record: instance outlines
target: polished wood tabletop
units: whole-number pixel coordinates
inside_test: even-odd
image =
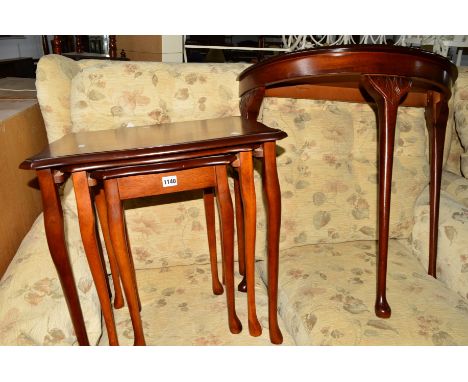
[[[264,88],[265,96],[295,98],[320,99],[365,103],[373,100],[362,82],[362,75],[386,76],[385,75],[404,77],[411,79],[412,85],[408,93],[401,100],[401,105],[408,106],[425,107],[427,103],[427,91],[431,90],[443,94],[446,99],[450,99],[452,86],[458,75],[457,67],[446,58],[434,53],[417,48],[391,46],[387,45],[347,45],[341,46],[316,48],[279,55],[261,62],[244,70],[238,77],[241,97],[257,88]]]
[[[177,153],[185,153],[225,147],[263,143],[284,138],[286,134],[280,130],[268,127],[256,121],[244,119],[240,117],[228,117],[216,119],[193,121],[135,127],[129,127],[106,130],[81,132],[68,134],[58,140],[51,143],[40,153],[26,160],[19,167],[23,169],[32,169],[55,168],[86,163],[96,163],[157,156],[165,156]]]

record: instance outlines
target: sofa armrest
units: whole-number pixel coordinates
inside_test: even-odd
[[[468,180],[452,173],[444,172],[443,176],[440,203],[437,263],[437,278],[450,288],[468,299]],[[429,187],[426,187],[416,202],[414,212],[415,223],[413,227],[411,242],[413,252],[427,270],[429,251]]]
[[[71,80],[80,70],[80,65],[78,62],[60,55],[46,55],[41,58],[37,64],[36,83],[37,96],[43,116],[47,132],[49,142],[55,141],[67,133],[71,132],[70,97]]]

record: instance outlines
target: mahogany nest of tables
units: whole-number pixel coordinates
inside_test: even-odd
[[[88,180],[91,174],[107,183],[108,188],[115,186],[108,194],[116,195],[115,183],[122,183],[122,194],[107,205],[110,212],[118,213],[119,217],[112,220],[107,213],[110,233],[116,243],[120,243],[118,260],[119,268],[125,269],[124,291],[131,299],[132,320],[139,333],[135,343],[143,345],[144,341],[138,310],[137,297],[133,292],[132,267],[125,259],[129,250],[124,248],[125,237],[118,200],[161,193],[160,184],[151,184],[162,180],[157,173],[167,171],[185,172],[194,184],[181,185],[179,189],[191,189],[197,182],[196,172],[188,169],[222,165],[234,155],[239,179],[237,185],[240,190],[243,213],[245,272],[247,291],[249,332],[256,337],[263,331],[256,315],[254,277],[255,265],[256,205],[253,171],[253,156],[261,157],[263,165],[262,173],[267,204],[269,330],[272,343],[282,343],[282,337],[277,318],[278,255],[281,206],[279,184],[276,167],[276,141],[287,136],[285,132],[267,127],[259,122],[238,117],[223,118],[127,128],[70,133],[50,144],[40,153],[26,160],[19,166],[23,169],[36,170],[40,186],[43,205],[45,228],[49,249],[59,276],[79,343],[83,345],[88,344],[86,330],[65,242],[64,223],[58,187],[68,176],[73,175],[75,196],[77,200],[78,214],[83,244],[95,283],[103,293],[99,293],[101,305],[106,316],[105,322],[112,334],[113,344],[118,344],[109,298],[105,296],[106,289],[103,263],[99,256],[92,202],[89,189],[94,179]],[[228,307],[231,332],[239,332],[240,326],[236,320],[233,301],[233,288],[230,288]],[[203,187],[214,184],[213,175],[207,167],[206,182],[197,186]],[[226,239],[227,247],[234,248]],[[146,184],[139,183],[143,176]],[[224,195],[228,194],[226,179],[226,184]]]

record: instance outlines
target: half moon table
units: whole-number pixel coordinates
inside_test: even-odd
[[[445,133],[448,116],[448,101],[451,96],[451,88],[458,75],[457,68],[446,58],[420,49],[382,45],[364,45],[360,46],[339,46],[331,48],[318,48],[280,55],[247,68],[239,75],[242,117],[257,120],[263,97],[303,98],[355,102],[375,102],[378,112],[379,150],[379,173],[378,254],[377,287],[375,310],[377,317],[390,318],[391,310],[386,298],[386,280],[392,171],[396,118],[399,105],[419,107],[425,107],[425,117],[429,135],[430,171],[430,211],[429,274],[436,278],[436,262],[440,187]]]

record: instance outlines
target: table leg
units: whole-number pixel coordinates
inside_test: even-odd
[[[377,273],[377,288],[375,308],[375,312],[378,317],[387,318],[391,316],[391,309],[386,298],[386,282],[390,211],[392,172],[394,144],[396,122],[398,106],[401,100],[408,92],[411,87],[412,83],[410,79],[402,77],[379,75],[365,75],[363,79],[363,83],[366,89],[376,102],[378,111],[379,151],[379,205],[378,226],[379,224],[378,237],[379,243],[378,250]]]
[[[256,315],[255,296],[255,250],[256,228],[256,201],[254,180],[253,173],[253,166],[252,151],[239,153],[240,164],[239,169],[240,181],[240,185],[243,203],[244,214],[245,240],[245,261],[247,289],[248,313],[249,331],[252,336],[260,336],[263,331]]]
[[[111,271],[114,283],[115,298],[114,301],[114,307],[118,309],[124,307],[124,301],[120,281],[120,275],[118,265],[112,245],[112,241],[110,237],[110,233],[108,224],[107,205],[104,189],[101,187],[98,194],[95,197],[95,202],[98,212],[104,239],[106,244],[106,249],[108,254]],[[132,268],[132,276],[134,280],[134,285],[136,285],[135,270],[134,264],[128,237],[127,225],[124,223],[125,227],[127,250]],[[141,303],[137,288],[136,290],[139,309],[141,312]]]
[[[263,144],[263,181],[267,205],[267,244],[268,294],[269,322],[269,331],[271,343],[280,344],[283,342],[283,337],[278,325],[277,312],[278,283],[279,263],[279,240],[281,221],[281,196],[276,164],[276,142],[268,142]]]
[[[238,284],[238,290],[242,292],[246,292],[247,290],[246,278],[245,267],[245,252],[244,229],[244,223],[243,206],[240,188],[239,179],[239,175],[236,170],[236,172],[234,175],[234,187],[235,201],[236,223],[237,240],[238,248],[238,252],[239,272],[243,277],[242,281]]]
[[[221,242],[224,249],[223,267],[224,269],[229,327],[231,332],[235,334],[241,332],[242,326],[236,314],[235,307],[234,282],[234,216],[232,202],[227,177],[226,166],[215,166],[216,182],[216,197],[220,219]]]
[[[221,295],[223,292],[223,287],[219,281],[217,255],[216,244],[215,221],[214,195],[212,189],[204,189],[203,194],[204,205],[208,239],[210,259],[211,268],[212,286],[213,293],[216,295]]]
[[[439,94],[431,91],[428,94],[428,104],[425,111],[426,121],[428,130],[429,140],[430,172],[431,179],[430,182],[430,223],[429,246],[429,259],[428,274],[436,278],[436,264],[437,254],[438,232],[440,193],[445,134],[448,117],[448,104],[446,98]]]
[[[138,308],[141,313],[142,307],[138,289],[137,287],[136,272],[135,268],[133,255],[131,249],[127,226],[125,218],[125,216],[123,213],[123,221],[125,232],[125,239],[127,247],[127,252],[131,267],[131,274],[136,295],[137,295]]]
[[[117,261],[130,314],[134,331],[134,345],[145,345],[143,327],[139,308],[138,297],[136,290],[137,286],[134,283],[134,278],[131,274],[133,270],[128,251],[127,240],[124,222],[124,216],[122,203],[120,199],[117,181],[116,179],[110,179],[105,181],[104,185],[107,203],[108,219],[108,223],[113,247]]]
[[[104,239],[107,253],[109,260],[114,287],[114,307],[118,309],[123,307],[124,305],[123,293],[121,287],[120,278],[117,261],[112,247],[112,242],[110,238],[110,234],[108,224],[107,212],[107,208],[104,190],[102,187],[100,187],[94,198]]]
[[[101,259],[96,228],[95,218],[91,196],[88,184],[87,173],[83,171],[72,173],[75,196],[76,198],[80,229],[83,245],[101,305],[110,345],[118,345],[118,338],[110,299],[108,291],[108,286],[106,278],[105,266]]]
[[[89,343],[78,294],[69,258],[65,240],[63,215],[60,198],[58,192],[51,169],[45,169],[43,170],[38,170],[37,173],[42,198],[45,229],[46,236],[50,253],[58,274],[59,279],[61,283],[64,295],[70,314],[79,345],[89,345]]]

